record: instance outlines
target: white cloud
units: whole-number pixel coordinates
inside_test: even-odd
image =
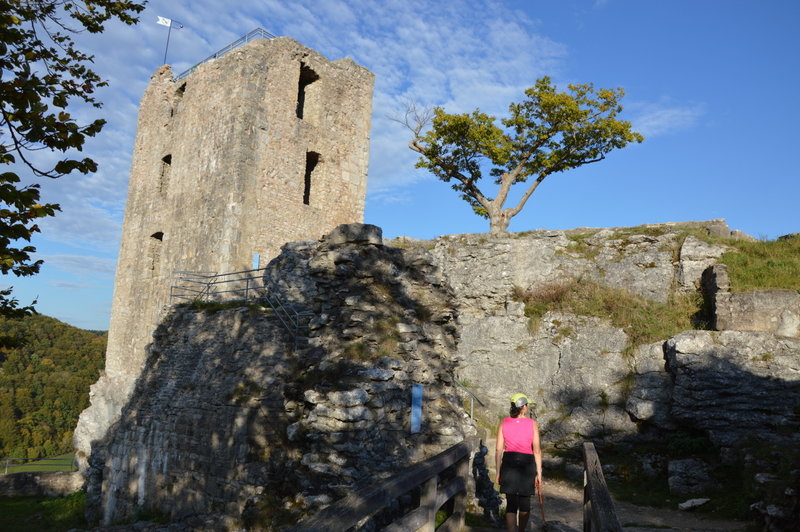
[[[694,127],[704,112],[703,105],[682,106],[663,104],[632,104],[628,108],[633,116],[631,120],[635,130],[641,133],[646,137],[652,137],[672,133]]]
[[[91,256],[66,254],[58,255],[45,255],[41,257],[49,267],[55,267],[65,271],[77,274],[81,276],[88,276],[92,277],[97,275],[108,276],[112,276],[116,267],[116,260]],[[85,288],[85,286],[75,283],[63,282],[63,284],[57,284],[57,286],[65,286],[71,288]]]
[[[172,1],[152,0],[135,27],[109,21],[105,32],[98,35],[80,34],[79,45],[95,55],[94,70],[111,83],[97,94],[104,108],[76,107],[74,114],[85,122],[100,116],[109,122],[97,138],[88,140],[82,156],[90,156],[99,163],[99,172],[89,176],[76,175],[42,183],[42,200],[61,204],[63,212],[41,223],[44,238],[111,253],[118,246],[138,112],[138,103],[151,75],[162,62],[168,29],[155,23],[157,15],[178,20],[186,26],[170,33],[168,60],[177,74],[258,26],[280,35],[288,35],[333,60],[349,56],[376,74],[373,108],[371,157],[369,182],[371,198],[395,202],[397,190],[431,176],[413,168],[417,156],[407,148],[410,133],[386,117],[400,115],[405,99],[417,100],[425,105],[441,105],[453,111],[469,111],[477,107],[489,113],[503,114],[509,103],[522,97],[522,91],[543,74],[558,75],[566,47],[534,31],[535,24],[506,3],[487,0],[454,0],[446,3],[417,0],[298,0],[289,4],[275,0],[223,4],[215,0]]]
[[[56,288],[71,290],[82,290],[90,287],[85,284],[74,283],[70,282],[60,281],[54,281],[49,284]]]

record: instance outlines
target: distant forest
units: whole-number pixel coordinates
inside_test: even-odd
[[[89,387],[96,381],[103,366],[107,335],[106,331],[88,331],[74,327],[44,315],[35,315],[20,319],[7,319],[0,317],[0,457],[33,458],[69,453],[73,450],[72,438],[79,414],[89,403]]]

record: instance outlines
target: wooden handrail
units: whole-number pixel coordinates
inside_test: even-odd
[[[618,532],[622,531],[602,470],[601,464],[593,443],[585,441],[583,445],[584,467],[584,481],[583,528],[584,532]]]
[[[444,532],[463,530],[466,500],[466,482],[469,471],[469,458],[472,447],[466,442],[462,442],[429,459],[409,467],[400,473],[375,485],[364,488],[348,495],[285,531],[294,532],[346,531],[365,519],[374,515],[394,502],[397,498],[414,489],[421,488],[420,505],[382,529],[391,532],[404,532],[420,530],[434,531],[436,511],[450,499],[454,499],[454,510],[450,517],[436,530]],[[456,463],[456,476],[440,486],[439,474]]]

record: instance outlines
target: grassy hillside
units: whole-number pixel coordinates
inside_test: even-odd
[[[0,455],[22,458],[35,458],[72,452],[72,435],[79,413],[87,407],[89,386],[96,380],[103,365],[106,342],[106,334],[79,329],[42,314],[16,320],[0,319],[0,416]]]

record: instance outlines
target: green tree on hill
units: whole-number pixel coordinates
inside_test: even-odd
[[[104,361],[106,336],[76,328],[48,316],[35,315],[19,319],[0,318],[0,337],[12,338],[14,347],[0,347],[0,455],[34,459],[72,451],[72,434],[80,412],[88,406],[89,387],[97,378]]]
[[[507,231],[511,218],[520,212],[531,195],[545,178],[553,174],[603,160],[611,150],[622,148],[632,142],[643,142],[644,136],[631,130],[631,123],[616,118],[623,109],[619,103],[624,94],[622,88],[595,90],[592,84],[568,85],[568,92],[558,92],[549,77],[543,77],[525,91],[526,99],[509,105],[509,116],[501,120],[502,127],[497,125],[495,119],[477,109],[470,114],[449,114],[440,107],[421,111],[411,104],[402,122],[414,133],[409,147],[420,154],[416,167],[426,168],[438,178],[452,185],[479,215],[490,219],[490,233],[501,233]],[[526,182],[531,180],[517,204],[511,207],[504,207],[513,185]],[[490,197],[480,187],[486,173],[499,188],[495,197]],[[422,131],[431,123],[428,132]]]

